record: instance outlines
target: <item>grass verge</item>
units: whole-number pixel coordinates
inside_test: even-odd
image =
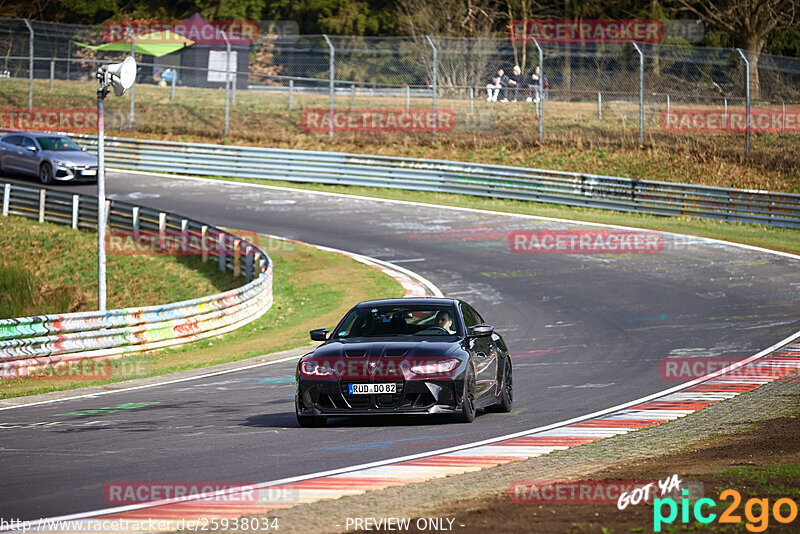
[[[800,253],[800,230],[777,228],[751,224],[707,220],[681,216],[677,217],[631,214],[608,210],[574,207],[567,207],[550,204],[500,199],[492,199],[463,195],[374,188],[370,187],[309,184],[244,178],[210,177],[219,180],[294,188],[298,189],[358,195],[376,198],[411,201],[440,205],[489,210],[506,213],[521,214],[641,228],[718,239],[792,253]]]
[[[131,355],[114,361],[110,379],[98,381],[79,381],[32,379],[0,381],[0,399],[111,383],[129,379],[160,375],[239,360],[301,346],[308,344],[308,330],[318,327],[332,327],[355,302],[376,298],[403,296],[405,292],[400,284],[380,271],[357,262],[344,255],[319,250],[313,247],[271,239],[260,240],[260,245],[274,261],[274,275],[273,290],[275,297],[273,307],[262,317],[239,329],[223,336],[153,353]]]
[[[73,230],[62,225],[36,222],[22,217],[0,217],[0,318],[87,311],[97,309],[96,233]],[[108,309],[153,305],[191,299],[228,290],[241,285],[242,279],[236,279],[228,272],[220,272],[212,262],[204,264],[196,256],[179,256],[109,255],[107,263]]]

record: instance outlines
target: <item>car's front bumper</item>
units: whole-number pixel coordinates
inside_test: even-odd
[[[460,393],[463,389],[463,382],[456,380],[431,380],[395,381],[397,388],[395,394],[386,394],[352,395],[347,393],[348,385],[355,382],[304,380],[299,383],[297,395],[297,410],[299,415],[334,416],[403,414],[450,414],[459,412]]]
[[[59,165],[54,167],[54,179],[58,181],[97,181],[97,166],[79,166]]]

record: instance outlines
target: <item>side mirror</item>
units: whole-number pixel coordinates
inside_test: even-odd
[[[35,147],[33,146],[30,146],[26,147],[27,150],[33,153],[35,153],[39,150]]]
[[[81,151],[86,152],[87,150],[87,148],[85,147],[81,147]]]
[[[309,332],[311,340],[316,341],[326,341],[330,332],[327,328],[321,328],[319,329],[314,329]]]
[[[488,336],[492,334],[494,330],[493,326],[485,324],[479,324],[468,328],[468,335],[471,337],[481,337]]]

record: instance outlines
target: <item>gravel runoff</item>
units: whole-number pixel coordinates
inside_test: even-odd
[[[278,518],[281,533],[345,532],[346,518],[421,517],[440,516],[442,509],[458,505],[463,511],[466,501],[493,494],[506,494],[510,483],[519,480],[558,480],[581,479],[598,471],[620,464],[675,452],[700,441],[748,430],[758,421],[797,413],[800,393],[800,378],[794,376],[764,385],[756,389],[710,406],[672,422],[529,459],[479,471],[426,482],[374,491],[359,495],[301,505],[267,514],[269,518]]]

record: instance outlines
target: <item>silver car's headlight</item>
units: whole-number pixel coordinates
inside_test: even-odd
[[[53,160],[53,163],[57,166],[71,167],[72,166],[70,163],[70,162],[58,160]]]

